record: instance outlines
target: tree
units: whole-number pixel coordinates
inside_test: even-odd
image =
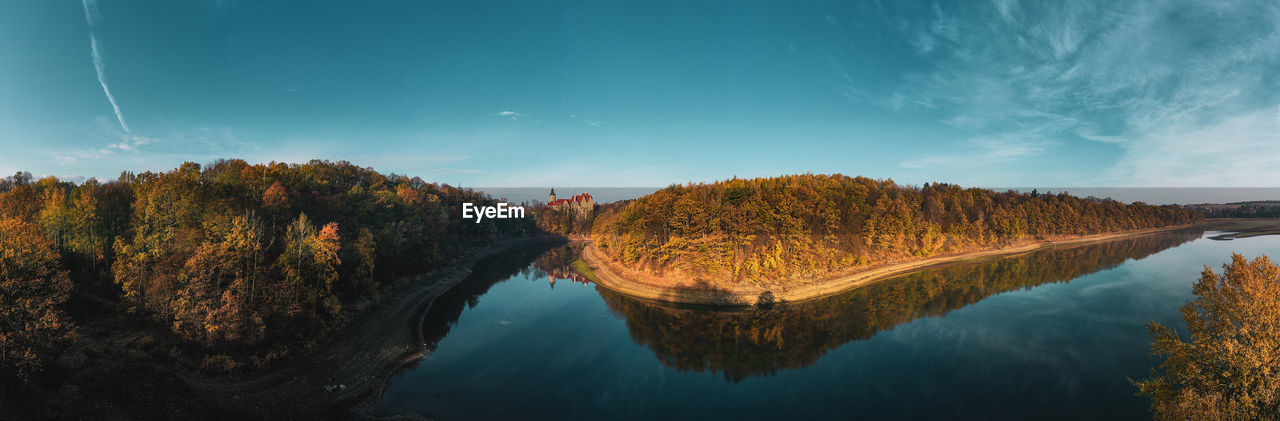
[[[185,264],[181,277],[183,284],[174,303],[174,330],[188,339],[209,344],[223,342],[255,343],[264,336],[264,320],[254,309],[252,301],[261,269],[262,229],[256,218],[243,216],[234,218],[227,229],[214,240],[205,242]]]
[[[281,183],[277,181],[270,186],[263,194],[263,207],[274,212],[280,212],[289,207],[288,194]]]
[[[72,229],[72,234],[68,246],[75,252],[85,257],[95,270],[97,262],[104,258],[104,242],[102,237],[103,227],[102,219],[98,214],[99,210],[99,190],[97,180],[90,178],[80,186],[76,188],[77,195],[71,205],[69,218]]]
[[[375,281],[374,274],[376,259],[376,242],[372,233],[367,228],[361,227],[359,230],[356,241],[351,245],[351,253],[354,255],[352,260],[357,264],[354,275],[354,279],[357,289],[371,291],[375,289]]]
[[[68,238],[72,229],[71,210],[68,204],[65,191],[55,185],[56,180],[52,180],[50,187],[44,192],[43,206],[38,218],[47,236],[52,239],[56,248],[64,251],[68,246]],[[42,183],[51,179],[44,179]]]
[[[59,269],[59,256],[51,241],[44,237],[35,225],[13,218],[0,219],[0,371],[11,371],[10,378],[28,379],[71,338],[73,328],[61,310],[69,295],[72,286],[66,271]]]
[[[1148,325],[1152,338],[1152,354],[1167,357],[1150,379],[1135,382],[1141,393],[1153,399],[1152,410],[1157,419],[1280,419],[1280,285],[1278,268],[1264,255],[1249,262],[1240,254],[1233,254],[1231,262],[1219,276],[1206,266],[1193,290],[1197,298],[1180,308],[1191,335],[1186,342],[1172,329],[1153,322]]]
[[[334,283],[338,277],[340,242],[337,223],[328,223],[318,232],[304,213],[300,215],[288,228],[284,251],[279,258],[279,265],[284,275],[287,301],[290,307],[290,312],[316,311],[318,305],[323,305],[327,317],[336,316],[340,308],[337,299],[332,294]]]
[[[296,342],[311,343],[325,335],[327,327],[341,316],[339,298],[353,301],[376,294],[379,281],[428,271],[451,261],[471,247],[535,232],[532,219],[490,220],[477,224],[452,217],[462,203],[497,204],[482,193],[397,175],[385,176],[373,170],[343,162],[312,161],[304,164],[273,163],[253,166],[241,160],[221,160],[205,166],[189,162],[167,172],[122,173],[118,179],[103,183],[91,179],[79,186],[50,177],[36,181],[27,173],[19,173],[0,182],[0,215],[34,226],[77,275],[77,284],[93,294],[98,278],[120,285],[126,311],[169,327],[194,346],[183,349],[226,351],[238,358],[250,348],[266,361],[294,350]],[[338,226],[345,228],[349,238],[340,238]]]

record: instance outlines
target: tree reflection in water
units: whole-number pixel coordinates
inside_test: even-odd
[[[435,299],[427,310],[422,322],[422,338],[428,350],[433,351],[440,340],[446,337],[465,309],[476,306],[479,298],[500,282],[508,280],[520,274],[537,278],[545,276],[545,271],[541,275],[536,261],[569,246],[542,245],[517,249],[483,259],[477,263],[468,277]],[[406,368],[416,367],[416,362]]]
[[[1130,259],[1140,259],[1201,237],[1203,231],[1183,230],[1094,244],[1046,249],[1019,256],[953,266],[906,275],[833,296],[796,303],[785,303],[763,308],[729,310],[717,308],[672,305],[626,297],[599,286],[595,288],[612,312],[624,319],[632,340],[652,350],[663,364],[687,372],[721,372],[728,381],[738,382],[754,376],[772,375],[782,370],[809,367],[827,352],[853,340],[866,339],[880,331],[927,316],[939,317],[999,293],[1070,280],[1098,271],[1113,268]],[[497,284],[519,275],[541,282],[570,279],[581,245],[531,247],[496,255],[477,264],[471,276],[434,300],[422,322],[423,341],[431,351],[449,332],[466,308],[475,306],[478,299]]]
[[[826,298],[773,306],[767,309],[723,310],[661,304],[620,295],[601,287],[596,288],[610,309],[625,319],[633,341],[652,349],[662,363],[682,371],[723,373],[727,380],[737,382],[753,376],[772,375],[779,371],[810,366],[828,351],[850,341],[866,339],[878,332],[927,316],[938,317],[996,294],[1074,279],[1095,272],[1116,267],[1130,259],[1140,259],[1199,238],[1203,231],[1183,230],[1094,244],[1046,249],[1019,256],[953,266],[906,275]]]
[[[545,280],[549,277],[572,278],[574,274],[571,267],[581,249],[582,245],[573,244],[569,245],[544,245],[517,249],[483,259],[477,263],[468,277],[432,301],[422,321],[422,338],[428,350],[434,350],[440,340],[446,337],[466,309],[477,305],[479,297],[485,295],[493,286],[514,278],[518,274],[534,280]],[[410,369],[416,367],[416,361],[405,368]]]

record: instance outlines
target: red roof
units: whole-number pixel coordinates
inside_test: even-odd
[[[589,193],[583,193],[583,194],[574,196],[569,199],[558,199],[547,204],[550,206],[557,206],[567,204],[570,202],[584,202],[592,198]]]

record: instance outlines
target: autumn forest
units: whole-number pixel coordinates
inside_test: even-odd
[[[1076,236],[1188,224],[1202,218],[1200,212],[1177,206],[1152,206],[1140,202],[1128,204],[1108,199],[1080,198],[1066,194],[1001,192],[943,184],[926,184],[920,187],[898,185],[891,181],[857,177],[809,174],[755,179],[734,179],[708,184],[674,185],[643,198],[602,211],[593,227],[595,245],[613,260],[634,269],[686,279],[698,279],[727,284],[747,282],[781,286],[794,279],[816,277],[850,268],[1006,245],[1025,240]]]
[[[338,162],[250,164],[241,160],[220,160],[206,165],[187,163],[166,172],[121,173],[117,179],[72,182],[20,172],[0,181],[0,368],[0,393],[7,402],[39,396],[32,413],[71,418],[118,412],[116,405],[142,396],[167,398],[134,411],[174,415],[187,413],[178,392],[168,395],[172,373],[200,373],[200,381],[238,374],[248,378],[312,354],[365,314],[384,310],[415,321],[417,346],[435,347],[497,282],[537,268],[539,282],[574,271],[592,281],[608,309],[625,320],[633,340],[682,373],[717,373],[731,383],[810,366],[831,350],[924,317],[940,317],[998,294],[1068,281],[1200,239],[1204,228],[1040,252],[992,262],[962,264],[903,276],[884,283],[778,307],[771,300],[733,313],[659,305],[607,289],[591,271],[602,269],[584,257],[593,249],[631,272],[716,286],[751,285],[772,289],[884,265],[1102,234],[1182,227],[1200,221],[1208,210],[1071,196],[1068,192],[1002,192],[937,183],[914,186],[871,178],[811,174],[674,185],[640,198],[598,205],[586,213],[528,203],[531,218],[471,220],[460,218],[462,204],[496,205],[499,201],[480,192]],[[1181,414],[1170,378],[1155,377],[1137,384],[1168,414]],[[1175,356],[1200,352],[1154,324],[1159,353]],[[436,290],[426,286],[402,287],[452,267],[456,276]],[[87,395],[109,396],[116,401],[82,411],[73,405]],[[1256,283],[1274,289],[1274,267],[1262,261]],[[121,370],[162,372],[143,381],[119,378]],[[504,261],[477,252],[516,244]],[[1174,362],[1164,366],[1173,376],[1195,371]],[[261,407],[245,404],[237,414],[263,414]],[[1271,415],[1269,400],[1247,410]],[[380,392],[382,381],[357,371]],[[1219,280],[1206,271],[1203,286]],[[1242,276],[1230,270],[1222,282]],[[277,414],[297,413],[286,404]],[[1197,296],[1214,292],[1197,285]],[[573,238],[573,247],[553,248]],[[425,299],[403,293],[417,289]]]
[[[67,301],[106,302],[101,311],[78,312],[92,320],[120,317],[133,321],[120,327],[167,330],[185,344],[176,349],[199,370],[214,371],[261,367],[304,350],[323,338],[349,315],[378,300],[381,282],[445,265],[471,247],[534,234],[536,227],[528,220],[465,222],[453,216],[463,201],[484,204],[495,202],[479,193],[393,174],[386,175],[344,162],[313,161],[305,164],[249,164],[240,160],[225,160],[202,166],[191,162],[169,172],[122,173],[118,179],[105,182],[93,179],[77,184],[20,173],[0,181],[0,316],[8,324],[0,341],[0,369],[5,372],[3,388],[10,392],[34,387],[29,379],[46,367],[60,349],[76,339],[78,321],[67,312]]]

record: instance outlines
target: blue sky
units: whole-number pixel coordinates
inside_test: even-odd
[[[23,170],[69,178],[112,178],[121,170],[164,170],[184,162],[236,157],[255,162],[342,159],[383,170],[468,186],[663,186],[671,183],[809,172],[861,175],[910,183],[941,181],[980,186],[1278,186],[1280,175],[1280,4],[1259,1],[1019,2],[1009,0],[940,2],[464,1],[433,2],[63,1],[7,1],[0,8],[0,174]]]

